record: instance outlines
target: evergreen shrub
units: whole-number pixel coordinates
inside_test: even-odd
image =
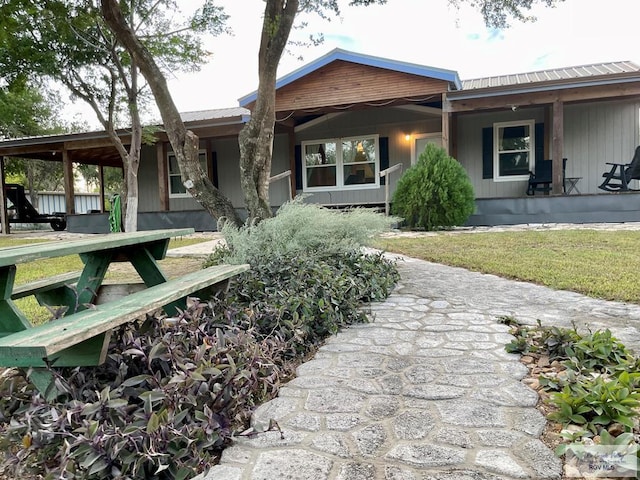
[[[392,213],[404,219],[408,227],[412,229],[418,228],[425,229],[429,231],[463,224],[474,211],[475,205],[473,187],[465,170],[456,160],[446,154],[445,150],[429,143],[424,152],[420,154],[418,162],[406,171],[399,181],[392,200]]]

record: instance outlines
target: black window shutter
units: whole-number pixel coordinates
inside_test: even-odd
[[[544,129],[544,123],[535,123],[535,161],[537,162],[545,160]]]
[[[482,179],[489,179],[493,178],[493,127],[487,127],[482,129],[482,163]]]
[[[380,172],[388,168],[389,168],[389,137],[380,137],[379,140],[380,165]],[[380,185],[385,185],[386,177],[382,177],[380,180]]]
[[[301,145],[295,145],[295,174],[296,190],[302,190],[303,186],[302,177],[303,173],[302,162],[302,152]]]

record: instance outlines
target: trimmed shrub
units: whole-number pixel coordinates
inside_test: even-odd
[[[359,208],[341,211],[326,208],[316,204],[303,204],[303,196],[298,196],[293,200],[282,205],[274,217],[262,221],[256,225],[246,225],[238,228],[229,223],[223,224],[220,229],[225,238],[227,247],[215,252],[209,263],[228,263],[233,264],[248,263],[253,266],[263,262],[274,256],[290,256],[302,252],[324,257],[356,250],[369,244],[374,236],[388,229],[398,220],[378,213],[371,209]]]
[[[392,213],[404,219],[409,228],[423,228],[427,230],[434,230],[463,224],[474,211],[475,205],[473,187],[465,170],[456,160],[446,154],[445,150],[429,143],[425,150],[420,156],[418,162],[406,171],[399,181],[392,202]]]

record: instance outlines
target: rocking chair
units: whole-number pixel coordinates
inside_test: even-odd
[[[627,164],[608,163],[606,164],[612,166],[610,171],[603,173],[604,180],[598,188],[607,191],[614,192],[635,190],[636,191],[639,189],[633,189],[628,186],[631,180],[636,179],[640,180],[640,145],[635,149],[635,153],[631,163]]]

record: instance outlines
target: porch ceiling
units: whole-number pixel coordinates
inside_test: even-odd
[[[108,135],[105,131],[88,132],[20,138],[0,141],[0,157],[17,157],[50,161],[62,161],[64,151],[72,162],[84,164],[122,167],[122,161],[118,152]],[[240,130],[248,119],[249,111],[243,108],[231,108],[190,112],[181,114],[187,128],[191,130],[201,138],[237,136]],[[123,129],[116,132],[126,149],[130,142],[130,134],[128,130]],[[155,135],[158,142],[168,142],[167,135],[162,130],[162,126],[158,125],[159,129]]]
[[[66,151],[71,161],[76,163],[118,167],[122,166],[120,156],[115,148],[108,141],[100,140],[74,142],[56,141],[53,136],[47,142],[43,136],[39,139],[23,139],[0,146],[0,157],[15,157],[51,161],[63,161],[63,151]]]

